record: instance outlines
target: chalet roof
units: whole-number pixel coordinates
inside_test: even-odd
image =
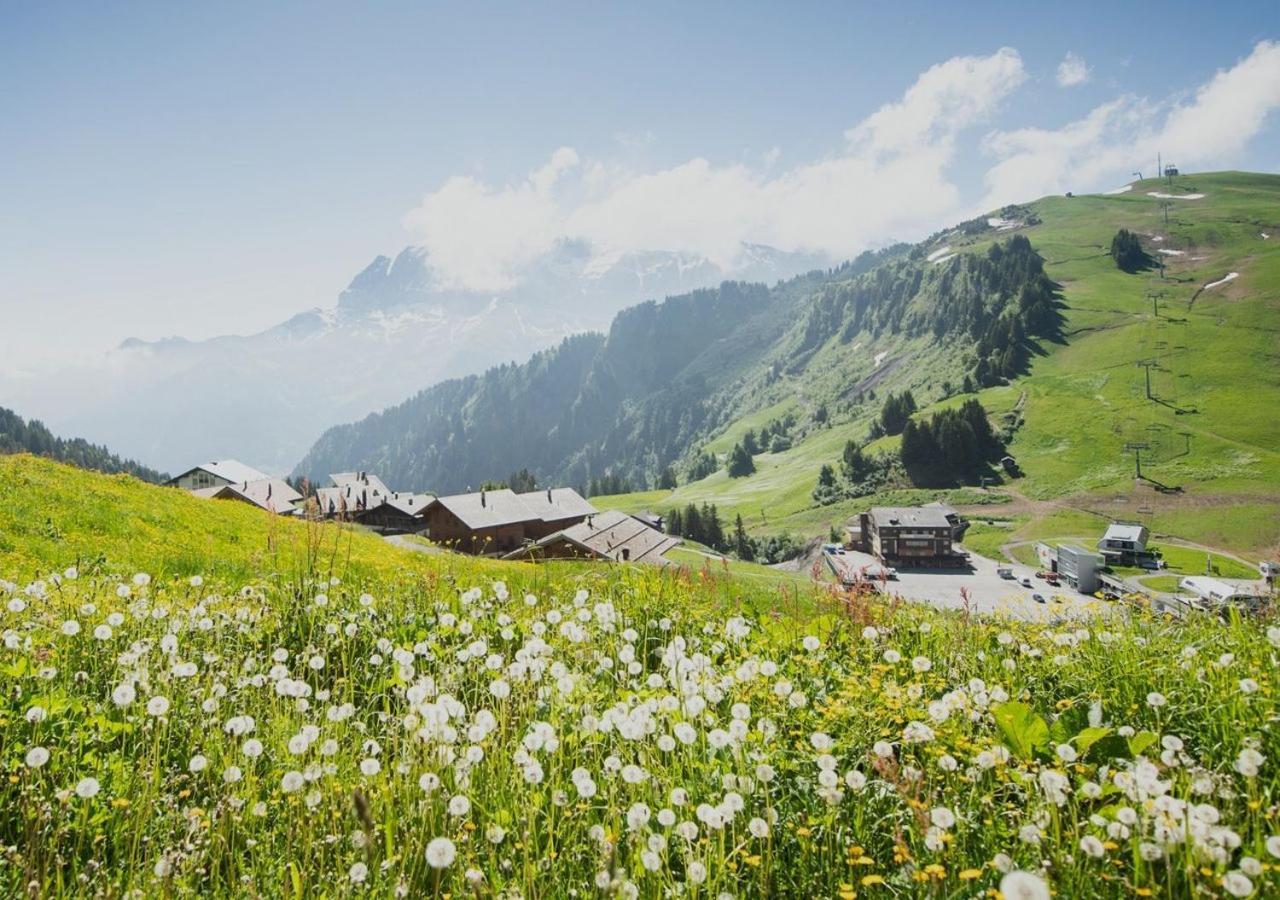
[[[434,499],[434,495],[406,492],[393,493],[385,499],[384,505],[390,506],[412,516],[420,515]]]
[[[590,551],[596,555],[619,561],[666,563],[663,553],[682,542],[678,538],[672,537],[654,529],[630,515],[616,510],[606,510],[540,540],[533,546],[544,546],[559,540],[566,540]]]
[[[526,522],[540,521],[540,516],[521,500],[520,496],[508,489],[500,489],[439,497],[435,500],[472,530]]]
[[[293,514],[297,512],[296,502],[302,499],[302,495],[281,479],[264,478],[253,481],[230,484],[201,489],[192,492],[197,496],[222,499],[237,498],[269,511],[282,514]]]
[[[1112,523],[1107,528],[1103,538],[1104,541],[1122,541],[1139,542],[1145,540],[1146,528],[1140,524],[1130,523]]]
[[[382,497],[394,494],[378,476],[370,473],[359,471],[330,474],[330,479],[334,487],[345,487],[350,486],[357,492],[367,488],[372,496]]]
[[[886,526],[936,528],[949,528],[950,524],[944,511],[936,507],[873,507],[868,513],[878,529]]]
[[[594,514],[598,511],[573,488],[548,488],[548,489],[521,493],[516,496],[544,522],[554,522],[572,518],[580,518]]]
[[[375,476],[367,483],[356,480],[345,481],[337,486],[317,489],[316,494],[321,513],[329,513],[331,503],[334,512],[342,511],[353,512],[359,509],[371,509],[381,504],[394,495]]]
[[[175,483],[179,478],[196,471],[203,471],[232,483],[240,483],[267,480],[271,477],[252,467],[233,459],[226,459],[197,465],[171,480]]]

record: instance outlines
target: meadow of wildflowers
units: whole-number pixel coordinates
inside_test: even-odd
[[[1149,620],[1051,626],[981,621],[867,600],[801,620],[707,606],[696,580],[633,572],[569,574],[533,593],[514,581],[430,579],[350,588],[337,576],[274,587],[66,571],[24,584],[0,582],[0,770],[0,894],[458,895],[495,896],[978,896],[995,889],[1007,896],[1264,896],[1280,887],[1280,823],[1276,803],[1274,668],[1280,629],[1253,622],[1170,624]]]
[[[274,522],[239,504],[209,504],[160,489],[34,462],[1,463],[0,536],[0,896],[208,896],[747,897],[1266,897],[1280,890],[1276,675],[1280,627],[1270,620],[1168,622],[1137,614],[1058,624],[1006,623],[871,598],[806,597],[718,575],[623,567],[507,565],[401,553],[366,535]]]

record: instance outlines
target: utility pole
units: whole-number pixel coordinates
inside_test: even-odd
[[[1152,395],[1151,388],[1150,371],[1153,366],[1158,368],[1159,364],[1157,360],[1144,360],[1137,363],[1138,367],[1143,367],[1145,371],[1145,395],[1148,400],[1155,399]]]
[[[1124,445],[1124,452],[1133,452],[1135,461],[1135,478],[1141,480],[1143,477],[1141,470],[1141,466],[1140,457],[1141,451],[1149,448],[1149,442],[1129,442]]]

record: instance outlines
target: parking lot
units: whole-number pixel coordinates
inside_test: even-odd
[[[971,570],[898,569],[897,578],[886,583],[883,589],[893,595],[945,609],[962,609],[966,606],[974,612],[1000,614],[1023,619],[1046,620],[1065,617],[1085,617],[1107,610],[1109,605],[1090,596],[1081,595],[1065,583],[1056,588],[1034,577],[1036,570],[1016,563],[1002,563],[971,553]],[[871,555],[845,549],[840,555],[845,566],[859,569],[865,566],[874,572],[881,566]],[[1016,580],[1003,579],[997,573],[997,568],[1012,568]],[[1037,592],[1048,601],[1042,605],[1031,598]],[[1030,579],[1033,587],[1029,589],[1018,583],[1025,578]]]

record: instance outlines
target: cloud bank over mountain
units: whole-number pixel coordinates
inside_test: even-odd
[[[509,286],[519,268],[560,238],[581,239],[612,252],[658,249],[686,251],[730,266],[743,245],[757,244],[842,258],[891,240],[917,237],[951,219],[1048,193],[1105,189],[1127,180],[1135,167],[1162,149],[1186,168],[1225,165],[1254,139],[1280,103],[1280,44],[1262,40],[1243,58],[1190,93],[1155,99],[1124,94],[1099,104],[1084,116],[1054,128],[990,129],[990,123],[1031,76],[1019,50],[1006,47],[984,56],[958,56],[928,68],[895,99],[843,131],[843,142],[823,158],[781,166],[778,152],[757,163],[716,163],[700,156],[666,168],[644,171],[582,156],[574,147],[562,146],[518,183],[495,185],[469,175],[450,178],[405,216],[404,223],[453,284],[475,289]],[[967,197],[953,171],[960,152],[976,148],[986,161],[982,195]],[[1071,52],[1055,70],[1058,84],[1078,87],[1091,79],[1089,66]]]

